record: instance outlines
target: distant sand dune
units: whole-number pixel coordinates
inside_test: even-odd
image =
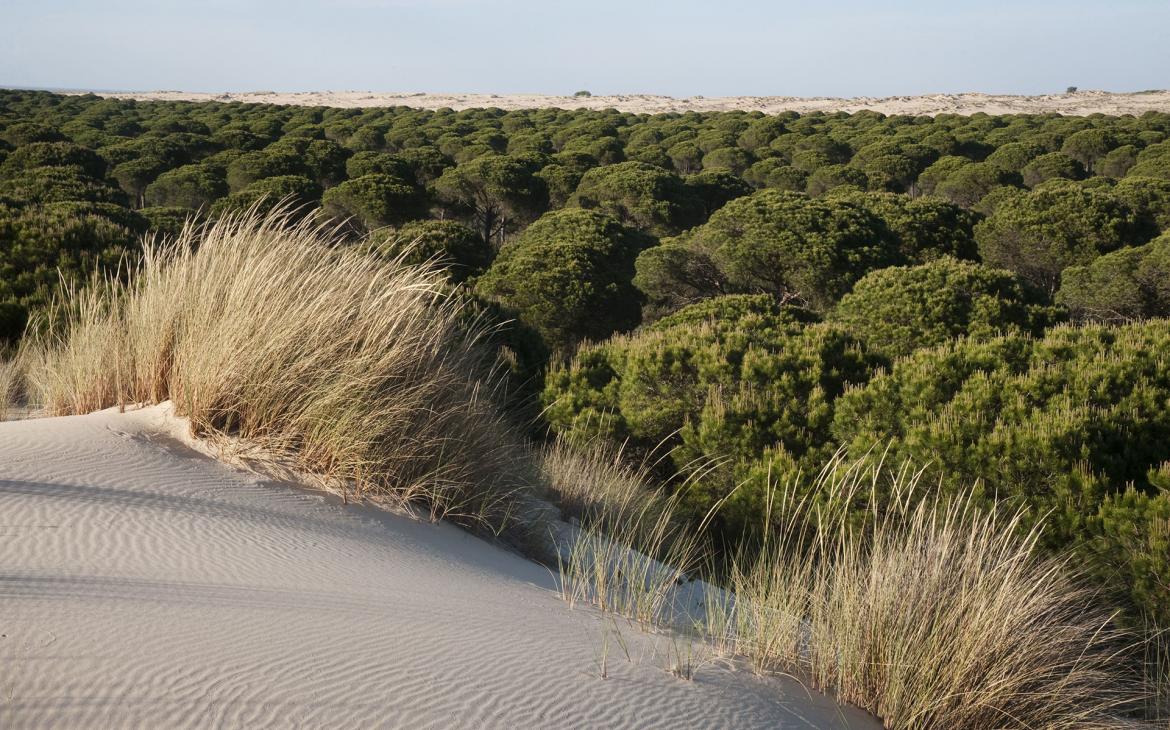
[[[677,680],[662,669],[666,642],[619,624],[640,664],[630,664],[611,646],[608,681],[596,674],[603,625],[592,610],[571,610],[555,596],[549,571],[448,525],[431,525],[367,508],[340,505],[316,493],[264,481],[198,454],[173,438],[177,421],[159,406],[125,414],[108,411],[87,416],[0,423],[0,728],[64,727],[593,727],[878,728],[873,719],[788,683],[710,667],[693,682]]]
[[[393,93],[358,91],[332,91],[285,93],[269,92],[197,93],[174,91],[131,93],[102,93],[108,97],[143,100],[240,102],[342,107],[368,107],[405,106],[428,109],[449,108],[457,110],[495,106],[505,110],[546,107],[602,109],[609,108],[638,113],[745,110],[766,112],[857,111],[867,109],[889,114],[929,115],[986,113],[991,114],[1054,113],[1069,115],[1111,114],[1139,114],[1149,111],[1170,112],[1170,90],[1153,90],[1133,93],[1115,93],[1100,91],[1081,91],[1077,93],[1027,96],[973,93],[851,98],[770,96],[698,97],[685,98],[640,94],[582,97],[523,94],[501,95],[483,94]]]

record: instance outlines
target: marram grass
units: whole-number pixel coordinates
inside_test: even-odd
[[[254,212],[224,218],[207,227],[189,227],[174,242],[146,243],[142,262],[128,274],[128,285],[113,277],[70,292],[31,329],[22,347],[31,398],[50,414],[79,414],[116,405],[173,401],[177,414],[188,417],[197,435],[228,437],[280,458],[354,495],[387,498],[426,507],[436,516],[460,516],[500,529],[506,526],[526,484],[522,449],[496,402],[501,382],[482,343],[486,330],[447,287],[441,269],[378,258],[341,245],[329,232],[279,210],[262,216]]]
[[[1069,561],[1042,557],[1037,544],[1042,526],[1024,527],[1019,514],[980,510],[971,501],[944,499],[919,483],[920,475],[867,460],[850,464],[837,459],[820,474],[813,491],[823,498],[814,501],[778,484],[772,493],[764,542],[731,560],[723,584],[727,590],[710,587],[695,630],[725,657],[743,660],[758,673],[790,675],[878,715],[889,728],[1026,729],[1149,727],[1135,718],[1159,690],[1140,678],[1142,638],[1116,628],[1099,595],[1085,588]],[[652,510],[637,502],[623,503],[626,519],[614,530],[612,518],[586,517],[575,545],[561,567],[562,595],[569,603],[585,602],[630,619],[686,631],[670,608],[675,587],[688,578],[685,570],[658,572],[658,565],[697,567],[711,563],[702,543],[678,538],[665,527],[674,522],[674,503],[665,499]],[[848,507],[882,492],[895,495],[881,511],[860,516]]]

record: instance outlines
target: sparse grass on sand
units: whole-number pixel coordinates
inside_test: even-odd
[[[127,403],[171,401],[199,436],[224,437],[293,463],[298,470],[318,476],[350,496],[394,499],[428,508],[435,517],[455,517],[500,530],[513,522],[512,513],[527,485],[525,451],[496,403],[501,382],[481,341],[488,331],[446,285],[441,269],[380,259],[341,245],[330,232],[279,210],[264,217],[251,212],[202,227],[189,226],[174,242],[145,243],[145,254],[125,284],[113,277],[70,292],[28,332],[23,345],[31,397],[50,414],[78,414]]]
[[[647,488],[647,472],[623,464],[619,454],[610,454],[600,445],[577,452],[562,441],[545,450],[542,462],[545,479],[575,523],[572,534],[561,548],[558,559],[562,597],[572,606],[579,602],[595,605],[601,610],[633,619],[646,628],[676,623],[673,598],[676,586],[709,557],[700,528],[677,519],[678,496],[667,496]]]
[[[1019,515],[979,510],[964,500],[948,501],[919,486],[917,475],[866,462],[848,465],[837,461],[821,474],[813,492],[827,498],[814,503],[789,489],[776,488],[763,543],[731,563],[726,592],[710,587],[700,630],[724,655],[742,657],[761,674],[790,674],[876,714],[891,728],[1110,728],[1131,725],[1124,717],[1149,700],[1136,671],[1141,640],[1116,629],[1099,596],[1081,586],[1069,561],[1040,558],[1037,548],[1039,529],[1021,530]],[[567,600],[588,600],[607,610],[641,620],[673,618],[662,611],[645,612],[644,606],[670,606],[673,583],[637,566],[659,564],[634,557],[646,532],[663,565],[673,565],[672,544],[655,539],[656,531],[625,526],[603,536],[601,523],[586,522],[562,572]],[[880,511],[862,519],[844,508],[877,487],[881,479],[896,497]],[[704,557],[692,542],[679,543],[682,564],[701,564]],[[671,520],[668,509],[646,515],[652,528]]]

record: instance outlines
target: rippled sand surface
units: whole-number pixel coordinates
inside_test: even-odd
[[[0,423],[0,728],[360,727],[877,728],[868,716],[790,683],[763,679],[711,665],[689,683],[665,672],[669,640],[603,620],[591,610],[571,610],[554,595],[554,580],[546,569],[448,525],[430,524],[368,508],[342,505],[318,493],[243,473],[192,450],[173,438],[174,419],[160,406],[132,412]],[[618,625],[635,661],[627,661],[609,638],[608,680],[598,676],[603,635]]]

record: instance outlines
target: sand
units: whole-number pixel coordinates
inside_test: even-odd
[[[625,112],[646,113],[741,110],[774,113],[785,111],[810,112],[856,111],[867,109],[887,114],[929,115],[986,113],[994,114],[1055,113],[1070,115],[1087,115],[1099,113],[1108,115],[1139,114],[1148,111],[1170,112],[1170,90],[1152,90],[1132,93],[1096,91],[1030,96],[970,93],[909,96],[840,98],[830,97],[749,96],[676,98],[667,96],[641,94],[581,97],[528,94],[499,95],[491,94],[391,93],[363,91],[333,91],[282,93],[264,91],[219,93],[164,91],[100,94],[107,97],[140,100],[241,102],[341,107],[370,107],[403,106],[427,109],[450,108],[457,110],[486,107],[495,107],[507,110],[531,108],[598,109],[614,108]]]
[[[763,679],[711,663],[690,682],[667,673],[671,640],[560,602],[549,570],[447,524],[432,524],[368,507],[342,505],[329,496],[232,468],[188,447],[178,438],[182,425],[164,405],[130,412],[0,423],[0,728],[151,727],[348,727],[879,728],[875,720],[787,680]],[[609,679],[599,676],[602,635],[610,633]],[[612,636],[619,630],[635,661],[627,661]]]

